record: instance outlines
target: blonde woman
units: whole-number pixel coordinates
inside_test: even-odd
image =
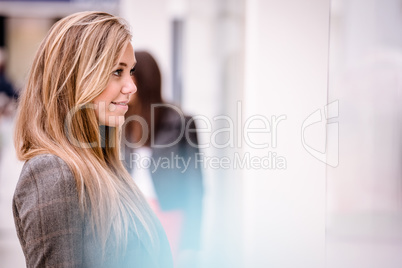
[[[130,95],[137,91],[133,79],[134,66],[136,62],[128,27],[122,19],[103,12],[81,12],[69,16],[56,23],[41,44],[33,63],[26,88],[21,97],[15,131],[15,145],[19,159],[26,161],[14,194],[13,207],[16,228],[28,267],[172,267],[171,253],[164,231],[131,178],[121,163],[119,153],[120,132]]]

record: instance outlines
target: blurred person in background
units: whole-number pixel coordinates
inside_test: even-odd
[[[179,108],[164,102],[161,95],[161,73],[156,61],[150,53],[143,51],[139,51],[135,53],[137,61],[136,70],[134,74],[135,83],[138,89],[130,101],[128,111],[126,115],[126,124],[123,128],[125,133],[124,140],[125,165],[160,220],[165,229],[171,246],[176,267],[189,267],[193,268],[197,266],[197,257],[200,246],[201,218],[202,210],[203,184],[201,165],[197,164],[196,159],[199,155],[196,127],[193,119],[189,116],[185,116]]]
[[[0,47],[0,124],[2,124],[2,118],[8,118],[12,119],[12,115],[13,116],[16,109],[16,102],[18,95],[13,86],[8,80],[5,75],[6,63],[6,53],[4,49]],[[2,159],[1,155],[3,151],[5,144],[5,139],[3,131],[0,131],[0,162]]]
[[[26,88],[22,95],[16,122],[15,143],[18,159],[26,161],[14,194],[13,209],[16,228],[26,260],[27,267],[116,267],[165,268],[173,266],[169,244],[162,227],[120,160],[119,135],[130,96],[137,90],[132,77],[136,61],[127,24],[121,18],[102,12],[81,12],[69,16],[56,23],[42,42],[33,62]]]
[[[10,83],[6,77],[5,73],[6,63],[6,54],[3,48],[0,48],[0,117],[11,115],[14,110],[15,106],[15,102],[18,98],[18,94],[14,89],[13,85]]]

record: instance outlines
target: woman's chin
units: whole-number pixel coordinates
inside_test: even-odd
[[[107,121],[105,122],[101,122],[101,125],[103,125],[111,127],[121,127],[124,123],[125,119],[124,115],[120,115],[122,116],[109,116]]]

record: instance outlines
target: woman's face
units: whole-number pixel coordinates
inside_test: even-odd
[[[131,95],[136,92],[137,89],[133,77],[134,67],[136,62],[132,45],[129,42],[119,59],[118,62],[114,68],[107,86],[102,93],[93,100],[95,107],[95,112],[100,125],[104,125],[112,127],[116,127],[121,126],[124,122],[124,115],[128,109],[128,103]]]

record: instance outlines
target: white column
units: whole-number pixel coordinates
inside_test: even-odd
[[[243,168],[244,193],[245,259],[245,267],[294,267],[321,268],[325,266],[325,243],[326,165],[317,159],[321,157],[325,161],[325,132],[326,121],[323,109],[327,102],[327,78],[329,30],[329,0],[311,0],[307,1],[289,0],[247,0],[246,5],[246,76],[244,98],[244,123],[251,118],[257,119],[250,122],[249,128],[262,128],[268,125],[270,133],[252,133],[243,137],[244,156],[257,157],[254,161],[266,157],[266,163],[272,161],[268,169],[260,169],[251,165]],[[311,125],[303,131],[303,123],[316,109],[320,109],[322,122]],[[316,152],[314,157],[303,148],[302,139],[306,146]],[[255,144],[269,143],[268,148],[258,149]],[[262,121],[263,116],[267,121]]]

